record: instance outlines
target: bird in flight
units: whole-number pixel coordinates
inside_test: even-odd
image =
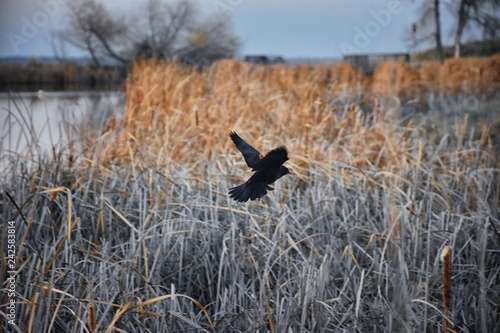
[[[282,165],[288,158],[288,154],[286,148],[282,146],[271,151],[264,157],[254,148],[238,136],[236,132],[231,132],[229,135],[235,145],[242,154],[247,164],[255,173],[244,183],[229,190],[230,197],[239,202],[247,202],[249,199],[254,200],[262,198],[269,191],[275,190],[270,185],[283,176],[290,173],[289,169]]]

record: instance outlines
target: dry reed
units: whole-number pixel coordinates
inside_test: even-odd
[[[116,118],[111,119],[106,131],[97,140],[89,137],[84,155],[88,160],[98,160],[101,165],[132,163],[137,170],[190,163],[199,176],[203,174],[203,161],[216,161],[220,172],[224,172],[234,163],[234,159],[228,160],[224,156],[238,156],[226,135],[234,129],[263,152],[278,145],[287,145],[291,155],[290,165],[293,173],[305,182],[309,178],[308,169],[312,166],[317,166],[326,171],[330,170],[333,163],[341,163],[367,171],[397,173],[408,168],[426,168],[427,160],[436,160],[428,151],[411,122],[405,127],[399,125],[397,120],[398,106],[389,108],[373,95],[410,96],[438,87],[455,92],[462,86],[453,80],[477,77],[486,71],[477,69],[485,63],[497,63],[500,57],[483,60],[468,60],[447,62],[443,67],[431,62],[420,70],[401,63],[383,63],[370,80],[362,72],[347,63],[330,66],[254,66],[232,60],[221,61],[203,72],[156,60],[135,62],[126,86],[127,104],[123,123],[118,126]],[[441,168],[439,163],[447,164],[449,158],[458,159],[464,168],[477,164],[473,151],[462,151],[458,155],[442,157],[435,170],[447,174],[449,170]],[[481,139],[483,147],[488,147],[487,136]],[[463,136],[468,130],[466,125],[459,133]],[[488,74],[489,80],[496,80],[495,74]]]
[[[442,332],[441,302],[445,307],[445,319],[453,318],[455,331],[468,332],[500,325],[497,309],[500,271],[497,245],[485,220],[497,225],[500,194],[498,161],[487,133],[478,138],[468,135],[468,121],[457,123],[436,144],[421,136],[411,121],[403,125],[397,117],[399,104],[392,105],[369,89],[376,88],[390,94],[406,93],[405,87],[421,94],[425,87],[411,84],[424,71],[389,65],[371,80],[350,65],[324,66],[254,66],[230,60],[222,62],[203,72],[187,69],[173,63],[137,62],[127,84],[127,107],[123,121],[113,118],[96,139],[89,130],[81,152],[73,144],[67,160],[65,153],[37,159],[33,168],[25,169],[23,156],[13,159],[10,171],[3,175],[0,212],[3,220],[15,220],[19,237],[17,307],[20,330],[65,332],[114,331],[281,332],[395,331]],[[278,182],[276,190],[261,201],[238,205],[227,198],[227,189],[249,174],[241,157],[226,135],[234,129],[262,152],[281,144],[288,146],[291,157],[287,164],[295,175]],[[445,264],[445,276],[439,275],[439,249],[447,245],[454,251],[453,299],[439,285],[450,286],[450,271]],[[428,74],[432,87],[444,87],[443,67],[434,76]],[[0,272],[5,277],[5,257]],[[415,74],[404,77],[405,69]],[[0,325],[8,327],[2,315]],[[7,299],[3,289],[0,299]]]

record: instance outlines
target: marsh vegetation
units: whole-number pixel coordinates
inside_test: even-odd
[[[498,102],[500,57],[481,60],[451,61],[442,66],[431,62],[419,70],[400,63],[383,64],[371,78],[346,63],[332,66],[254,66],[231,60],[219,62],[201,72],[170,63],[152,61],[135,63],[126,85],[127,103],[123,117],[111,117],[102,129],[84,125],[73,129],[70,144],[43,154],[27,153],[10,155],[1,180],[0,214],[4,230],[6,221],[15,221],[17,240],[16,314],[19,332],[442,332],[445,319],[456,332],[492,332],[500,326],[500,225],[498,208],[500,203]],[[234,129],[262,153],[284,144],[290,153],[289,167],[293,175],[284,177],[264,200],[242,204],[230,200],[226,190],[249,177],[249,171],[227,135]],[[451,250],[451,279],[444,282],[441,253],[447,245]],[[442,285],[450,287],[451,299],[444,309]],[[16,331],[2,315],[2,327]],[[1,274],[6,277],[6,262],[3,254]],[[2,288],[0,299],[8,297]]]

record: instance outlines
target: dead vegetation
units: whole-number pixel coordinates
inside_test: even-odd
[[[400,122],[398,104],[391,105],[383,95],[397,96],[400,104],[430,89],[456,92],[473,86],[486,96],[498,82],[498,57],[484,60],[492,68],[485,72],[483,62],[464,63],[466,74],[452,77],[470,80],[470,85],[452,83],[447,79],[459,71],[453,63],[438,67],[432,62],[418,70],[402,64],[385,64],[369,79],[351,65],[321,66],[254,66],[230,60],[221,62],[202,73],[170,63],[136,63],[127,83],[127,105],[123,121],[113,118],[103,133],[84,130],[82,151],[76,143],[72,148],[45,158],[33,158],[35,163],[27,167],[23,156],[18,156],[2,175],[1,221],[17,221],[17,313],[21,332],[167,331],[220,332],[443,332],[443,323],[458,332],[486,331],[500,325],[498,307],[500,303],[499,166],[493,130],[486,126],[476,129],[481,135],[474,135],[466,116],[435,141],[427,140],[412,119],[404,125]],[[287,164],[295,175],[282,181],[264,201],[240,205],[228,199],[227,189],[248,176],[241,158],[227,136],[234,129],[261,151],[285,144],[292,155]],[[439,253],[445,248],[451,251],[444,275]],[[443,274],[446,278],[446,296],[442,293]],[[3,258],[1,275],[7,276]],[[3,318],[2,327],[10,327]]]

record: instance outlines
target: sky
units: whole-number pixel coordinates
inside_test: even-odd
[[[235,33],[242,41],[241,54],[259,54],[280,55],[284,57],[339,58],[348,53],[401,52],[411,51],[408,36],[411,25],[417,18],[418,11],[415,1],[403,0],[346,0],[342,1],[330,0],[193,0],[204,14],[224,13],[230,16]],[[63,50],[63,55],[70,57],[88,55],[67,45],[61,48],[60,41],[54,37],[54,32],[62,29],[66,18],[64,0],[0,0],[0,57],[13,56],[54,56],[54,49]],[[100,0],[111,10],[125,14],[138,11],[147,0],[124,0],[120,1]]]

